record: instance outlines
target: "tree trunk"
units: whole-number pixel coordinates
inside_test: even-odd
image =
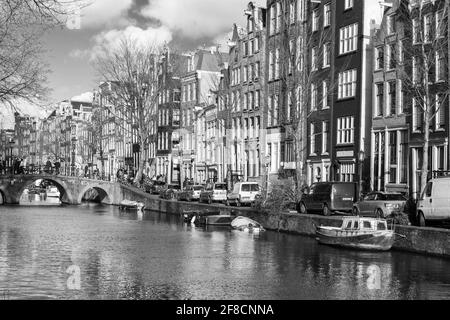
[[[428,171],[429,162],[428,164],[429,150],[429,138],[430,132],[429,128],[430,124],[429,103],[429,99],[427,97],[426,105],[424,113],[424,120],[423,122],[424,126],[423,131],[424,129],[424,137],[422,155],[423,155],[422,164],[421,177],[420,192],[419,197],[420,197],[424,190],[428,181]]]
[[[143,149],[144,151],[144,146],[143,144],[139,144],[140,149],[139,154],[139,158],[138,169],[134,180],[134,184],[140,184],[141,180],[142,180],[145,164],[144,154]]]

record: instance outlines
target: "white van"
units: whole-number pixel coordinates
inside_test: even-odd
[[[229,206],[233,204],[237,206],[241,206],[243,204],[251,204],[254,202],[257,195],[261,195],[261,189],[258,183],[254,182],[240,182],[235,184],[232,192],[228,194],[227,199],[227,205]]]
[[[450,220],[450,178],[437,178],[429,181],[421,197],[418,202],[417,209],[417,218],[420,226],[426,226],[426,221],[439,221]]]

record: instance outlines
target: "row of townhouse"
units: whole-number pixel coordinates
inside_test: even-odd
[[[346,181],[359,182],[361,190],[402,191],[416,197],[421,190],[422,164],[424,140],[429,140],[429,171],[448,171],[449,163],[448,61],[448,10],[444,0],[426,1],[391,0],[380,3],[368,0],[267,0],[265,7],[249,2],[245,12],[248,24],[244,29],[234,24],[227,51],[200,49],[192,53],[177,55],[166,52],[158,62],[164,66],[158,69],[160,95],[149,122],[150,130],[149,146],[142,151],[137,148],[132,134],[117,134],[114,123],[101,137],[111,145],[103,147],[103,156],[109,163],[111,173],[120,166],[113,156],[118,144],[110,137],[125,137],[119,158],[132,170],[136,170],[138,157],[145,157],[147,176],[178,184],[190,178],[198,183],[217,181],[232,183],[238,180],[265,182],[273,180],[297,177],[309,185],[319,181]],[[423,104],[419,84],[432,93],[430,137],[425,139]],[[427,72],[419,70],[423,53],[431,57]],[[176,56],[183,67],[175,72],[171,60]]]
[[[92,111],[92,103],[88,101],[67,100],[57,103],[50,114],[44,118],[32,117],[15,112],[15,118],[14,129],[2,130],[1,138],[5,141],[0,150],[0,154],[5,161],[5,168],[10,172],[14,165],[14,158],[24,159],[27,169],[42,167],[49,161],[53,164],[57,161],[61,163],[60,172],[66,174],[81,174],[86,166],[92,171],[95,164],[93,142],[93,137],[91,117]]]

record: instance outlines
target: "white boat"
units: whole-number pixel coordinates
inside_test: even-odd
[[[388,229],[387,221],[384,219],[369,218],[354,216],[352,217],[343,217],[342,227],[331,227],[323,226],[317,227],[316,232],[318,242],[322,244],[356,249],[382,251],[390,250],[395,240],[395,235],[394,231]]]
[[[47,197],[54,198],[58,198],[60,197],[60,193],[56,187],[49,187],[47,190]]]
[[[144,204],[141,202],[126,200],[124,200],[120,203],[119,208],[120,210],[133,209],[138,210],[140,211],[144,209]]]
[[[251,233],[253,232],[255,233],[265,231],[265,230],[262,225],[258,222],[249,218],[241,216],[237,216],[231,223],[232,228],[242,231]]]

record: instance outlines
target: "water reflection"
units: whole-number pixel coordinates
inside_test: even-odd
[[[26,207],[0,207],[0,291],[9,290],[11,298],[48,299],[64,298],[69,299],[436,299],[450,299],[450,261],[397,252],[376,253],[341,250],[317,244],[314,239],[269,232],[250,234],[223,228],[201,228],[182,223],[181,217],[146,211],[142,217],[134,212],[121,211],[107,206],[87,204],[79,207],[34,208]],[[74,291],[67,288],[67,268],[74,265],[79,266],[81,271],[81,291]],[[380,271],[380,289],[370,290],[368,268],[374,266]]]

